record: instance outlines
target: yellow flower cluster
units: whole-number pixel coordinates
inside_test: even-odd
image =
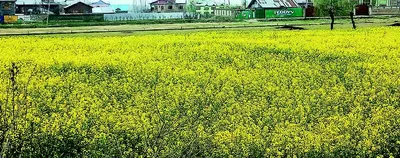
[[[0,37],[0,157],[203,157],[267,157],[271,156],[292,157],[399,157],[400,151],[400,28],[383,27],[353,30],[308,30],[302,31],[238,30],[117,36],[50,36]]]

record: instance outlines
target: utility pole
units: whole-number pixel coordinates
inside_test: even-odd
[[[397,0],[397,6],[399,10],[399,16],[400,14],[400,0]]]
[[[184,14],[185,15],[186,15],[188,3],[187,4],[187,0],[185,0]]]
[[[49,25],[49,21],[50,9],[50,0],[47,0],[48,4],[48,8],[47,17],[47,27]]]
[[[135,12],[135,0],[132,0],[132,12]]]

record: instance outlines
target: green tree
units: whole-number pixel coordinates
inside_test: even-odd
[[[319,16],[325,16],[329,15],[329,10],[332,9],[334,10],[335,15],[344,16],[349,15],[349,12],[353,10],[355,5],[359,2],[356,0],[315,0],[314,3],[314,4],[316,8],[316,14]]]

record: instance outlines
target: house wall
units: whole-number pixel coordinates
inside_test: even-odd
[[[184,12],[185,8],[185,4],[173,4],[157,5],[153,4],[151,5],[152,11],[153,12],[163,13],[174,12]]]
[[[92,13],[92,7],[86,6],[88,5],[80,4],[79,2],[79,4],[71,6],[71,7],[63,9],[65,10],[65,13]]]
[[[15,1],[1,1],[0,4],[0,15],[15,15]]]

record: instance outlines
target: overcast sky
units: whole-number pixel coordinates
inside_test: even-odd
[[[127,4],[131,5],[134,3],[139,4],[139,3],[144,5],[145,3],[148,4],[151,2],[156,1],[154,0],[104,0],[105,2],[113,4]],[[33,3],[31,4],[39,3],[42,1],[40,0],[17,0],[17,3]],[[95,2],[99,0],[67,0],[68,2],[68,4],[81,1],[86,3]],[[197,1],[201,1],[216,2],[217,4],[221,4],[225,2],[228,3],[228,0],[195,0]],[[239,5],[241,2],[241,0],[230,0],[230,3],[234,5]],[[63,2],[66,0],[54,0],[57,2]],[[175,0],[178,2],[185,2],[186,0]],[[248,4],[250,1],[250,0],[246,0]],[[187,0],[189,3],[191,0]]]

